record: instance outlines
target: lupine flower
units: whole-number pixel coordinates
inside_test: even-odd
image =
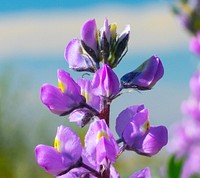
[[[200,56],[200,31],[198,31],[196,35],[197,36],[192,37],[192,38],[190,42],[190,46],[189,46],[191,51]]]
[[[161,79],[164,73],[164,69],[160,59],[155,55],[149,59],[147,60],[135,70],[126,74],[120,79],[122,87],[125,88],[135,88],[139,90],[148,90],[152,88],[156,83],[159,79]]]
[[[81,78],[82,79],[78,79],[77,83],[81,88],[81,95],[85,97],[86,99],[86,103],[90,105],[92,107],[98,111],[100,110],[100,96],[94,95],[91,82],[93,81],[89,80],[88,80]],[[82,109],[77,109],[72,112],[69,117],[70,122],[76,122],[79,127],[83,127],[88,123],[89,123],[92,118],[93,118],[94,114],[89,110],[85,108],[80,108]]]
[[[200,106],[199,108],[200,100],[200,72],[198,71],[196,71],[193,75],[190,81],[190,85],[191,95],[185,102],[184,100],[181,106],[182,112],[188,116],[189,117],[198,121],[200,121]]]
[[[138,106],[133,106],[129,107],[121,112],[117,118],[116,123],[116,131],[120,138],[122,138],[126,146],[125,148],[128,150],[132,150],[142,155],[151,156],[159,152],[161,148],[167,144],[168,140],[168,135],[166,127],[162,126],[155,127],[151,127],[149,124],[148,117],[148,110],[144,108],[143,104]]]
[[[119,81],[117,76],[111,68],[106,64],[104,64],[103,67],[98,70],[94,75],[92,82],[93,93],[98,96],[101,96],[109,98],[109,97],[117,95],[119,92]]]
[[[108,166],[111,162],[115,162],[116,160],[117,155],[119,151],[118,145],[117,144],[115,140],[104,119],[100,120],[96,120],[92,123],[91,123],[87,133],[85,136],[85,148],[88,154],[95,160],[96,160],[97,164],[102,164],[108,168]]]
[[[57,129],[57,133],[55,138],[54,147],[49,146],[45,145],[40,145],[36,146],[35,151],[37,163],[46,171],[50,174],[56,176],[60,174],[71,167],[75,166],[81,157],[82,149],[82,147],[80,139],[76,133],[70,128],[63,126],[59,126]]]
[[[70,113],[69,117],[69,121],[72,122],[76,122],[79,127],[83,127],[90,122],[90,120],[94,117],[93,113],[89,110],[85,108],[81,108],[83,109],[77,109]]]
[[[75,109],[80,107],[81,104],[85,103],[85,99],[81,94],[81,90],[78,84],[71,78],[70,74],[66,72],[63,70],[59,70],[57,71],[58,77],[58,86],[60,87],[56,87],[49,84],[43,84],[41,89],[41,93],[40,97],[43,103],[44,104],[48,107],[50,111],[56,114],[60,115],[64,115],[68,114]]]
[[[182,169],[182,173],[181,178],[198,177],[199,177],[200,173],[200,156],[199,158],[200,150],[200,146],[198,145],[194,145],[196,146],[191,146],[190,150],[189,151],[190,154],[189,155],[185,162],[183,167]]]
[[[192,119],[184,119],[181,123],[177,123],[177,124],[173,126],[172,133],[173,131],[173,136],[171,140],[171,142],[169,146],[169,151],[172,153],[176,154],[176,158],[180,158],[187,155],[188,154],[190,154],[190,147],[192,147],[192,146],[200,143],[200,136],[199,138],[200,132],[200,125],[199,121]]]
[[[123,57],[126,52],[129,38],[130,30],[130,26],[128,25],[121,35],[117,35],[116,30],[116,24],[108,24],[108,20],[105,19],[103,28],[99,30],[97,28],[95,19],[92,19],[85,22],[81,29],[81,39],[76,38],[69,42],[64,53],[65,59],[69,63],[69,67],[75,70],[80,71],[85,71],[94,72],[101,67],[100,66],[99,63],[102,62],[109,65],[112,68],[116,67],[119,63]]]
[[[151,178],[150,170],[149,167],[147,167],[137,172],[130,176],[130,178]]]
[[[197,99],[200,100],[200,91],[199,93],[200,89],[200,71],[196,71],[193,75],[191,79],[190,80],[190,88],[192,96],[193,96]]]
[[[94,72],[95,69],[99,67],[97,65],[96,63],[86,52],[83,47],[81,43],[81,40],[77,39],[72,39],[74,40],[70,41],[66,48],[65,53],[65,58],[69,65],[69,68],[73,68],[71,69],[78,71],[83,71]]]
[[[99,111],[100,109],[100,97],[99,95],[95,95],[93,91],[92,80],[89,80],[81,78],[80,80],[79,78],[77,82],[78,84],[81,88],[81,95],[85,97],[86,99],[86,103],[90,105],[92,107]]]
[[[193,96],[190,96],[187,100],[182,102],[181,108],[182,112],[192,119],[194,119],[200,121],[200,109],[199,104],[200,106],[200,100],[199,100]]]

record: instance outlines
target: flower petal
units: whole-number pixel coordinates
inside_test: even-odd
[[[138,137],[133,146],[134,150],[135,151],[139,154],[148,156],[152,156],[156,154],[160,151],[162,147],[166,145],[168,141],[168,132],[166,127],[162,126],[157,126],[159,127],[150,127],[150,128],[147,134],[139,138],[140,137]]]
[[[82,39],[87,46],[91,48],[96,52],[97,52],[97,35],[98,35],[97,31],[96,20],[94,19],[90,20],[87,21],[87,23],[86,21],[82,27],[81,31],[81,35]]]
[[[135,106],[131,106],[122,111],[118,116],[116,120],[116,124],[115,128],[117,133],[119,137],[121,137],[124,130],[127,124],[132,120],[134,116],[142,110],[144,109],[144,105],[133,105]]]
[[[80,71],[85,71],[94,72],[94,67],[92,66],[95,66],[95,62],[91,60],[87,54],[88,53],[85,53],[83,48],[79,39],[72,39],[74,40],[70,41],[66,48],[64,55],[66,60],[69,64],[69,67],[75,70]]]
[[[42,145],[37,145],[35,149],[36,159],[37,163],[46,171],[50,174],[54,175],[54,176],[58,175],[58,174],[66,169],[66,167],[63,163],[62,156],[57,150],[50,146],[43,145],[41,144]]]
[[[139,171],[138,171],[132,175],[131,174],[130,178],[151,178],[150,170],[149,167],[147,167],[143,169]]]
[[[152,88],[156,83],[164,74],[164,69],[160,59],[155,55],[149,59],[147,60],[136,69],[133,71],[126,74],[120,79],[121,81],[121,85],[125,88],[135,88],[141,90],[148,90]]]
[[[119,93],[119,81],[117,76],[111,68],[106,64],[104,64],[102,68],[101,68],[95,73],[93,78],[92,83],[93,92],[95,95],[108,97],[113,96]]]
[[[43,104],[44,104],[48,107],[50,111],[56,114],[60,115],[67,111],[71,110],[72,108],[76,106],[76,103],[68,96],[63,94],[60,89],[53,86],[49,84],[43,84],[41,88],[41,92],[40,97]]]
[[[60,153],[65,157],[66,157],[71,160],[74,164],[80,159],[82,151],[82,147],[81,142],[79,136],[70,128],[62,125],[57,128],[57,133],[55,139],[57,142],[58,143],[57,148]]]

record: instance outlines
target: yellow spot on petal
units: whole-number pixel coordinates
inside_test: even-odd
[[[58,139],[56,138],[55,137],[54,143],[54,147],[59,153],[60,151],[60,143]]]
[[[99,131],[96,138],[96,144],[101,138],[102,137],[107,137],[105,138],[109,139],[108,135],[105,131],[101,130],[103,131]]]
[[[87,104],[89,100],[89,94],[85,91],[81,91],[81,95],[85,97],[86,101]]]
[[[150,122],[148,120],[147,123],[146,121],[142,127],[142,132],[145,133],[149,130],[150,126]]]
[[[111,38],[114,39],[116,38],[117,32],[116,34],[117,25],[113,23],[113,24],[110,25]]]
[[[64,94],[65,89],[65,85],[59,80],[58,81],[58,86],[61,90]]]

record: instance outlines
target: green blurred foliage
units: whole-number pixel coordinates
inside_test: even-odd
[[[171,155],[171,156],[168,161],[167,170],[167,177],[170,178],[179,178],[181,177],[181,173],[184,162],[184,159],[176,159],[176,156],[175,155]]]
[[[19,118],[25,117],[24,111],[25,112],[26,108],[21,108],[24,107],[22,93],[20,93],[20,89],[12,86],[13,82],[13,77],[10,71],[11,71],[10,67],[7,67],[0,75],[0,142],[1,140],[0,147],[0,178],[20,178],[25,177],[30,178],[41,177],[46,178],[52,176],[47,175],[43,170],[39,169],[35,162],[35,158],[34,153],[32,148],[30,148],[30,143],[28,138],[27,140],[28,131],[24,125]]]

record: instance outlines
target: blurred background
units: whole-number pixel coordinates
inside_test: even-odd
[[[133,70],[145,60],[156,54],[161,58],[165,69],[165,75],[151,91],[127,93],[118,98],[113,102],[111,115],[113,124],[110,125],[114,133],[115,119],[121,110],[131,105],[144,103],[146,107],[150,109],[150,117],[151,125],[164,125],[169,128],[175,122],[181,120],[182,116],[180,110],[180,103],[187,98],[189,94],[189,80],[197,66],[198,62],[197,57],[188,50],[189,34],[180,26],[178,21],[171,11],[171,6],[173,1],[165,0],[122,0],[102,0],[98,1],[86,0],[75,1],[63,0],[39,0],[29,1],[21,0],[17,1],[13,0],[0,0],[0,141],[0,178],[43,177],[53,177],[46,173],[36,164],[34,150],[35,146],[40,143],[52,145],[54,140],[57,127],[61,124],[72,126],[79,134],[84,133],[86,129],[80,131],[75,124],[69,124],[67,117],[59,117],[50,113],[40,100],[40,88],[42,84],[47,82],[52,84],[57,85],[57,77],[56,70],[60,68],[70,72],[73,77],[77,78],[82,75],[68,69],[68,65],[64,58],[64,50],[69,41],[76,37],[80,38],[80,29],[82,25],[86,20],[96,18],[98,28],[102,27],[105,17],[107,17],[110,23],[115,22],[118,24],[118,33],[122,32],[126,24],[130,24],[131,28],[131,33],[128,52],[118,67],[115,71],[119,77],[129,71]],[[127,177],[134,172],[146,166],[152,167],[152,177],[158,177],[162,169],[160,166],[165,164],[167,157],[165,148],[157,155],[151,158],[139,156],[132,152],[128,152],[120,157],[116,167],[123,177]]]

